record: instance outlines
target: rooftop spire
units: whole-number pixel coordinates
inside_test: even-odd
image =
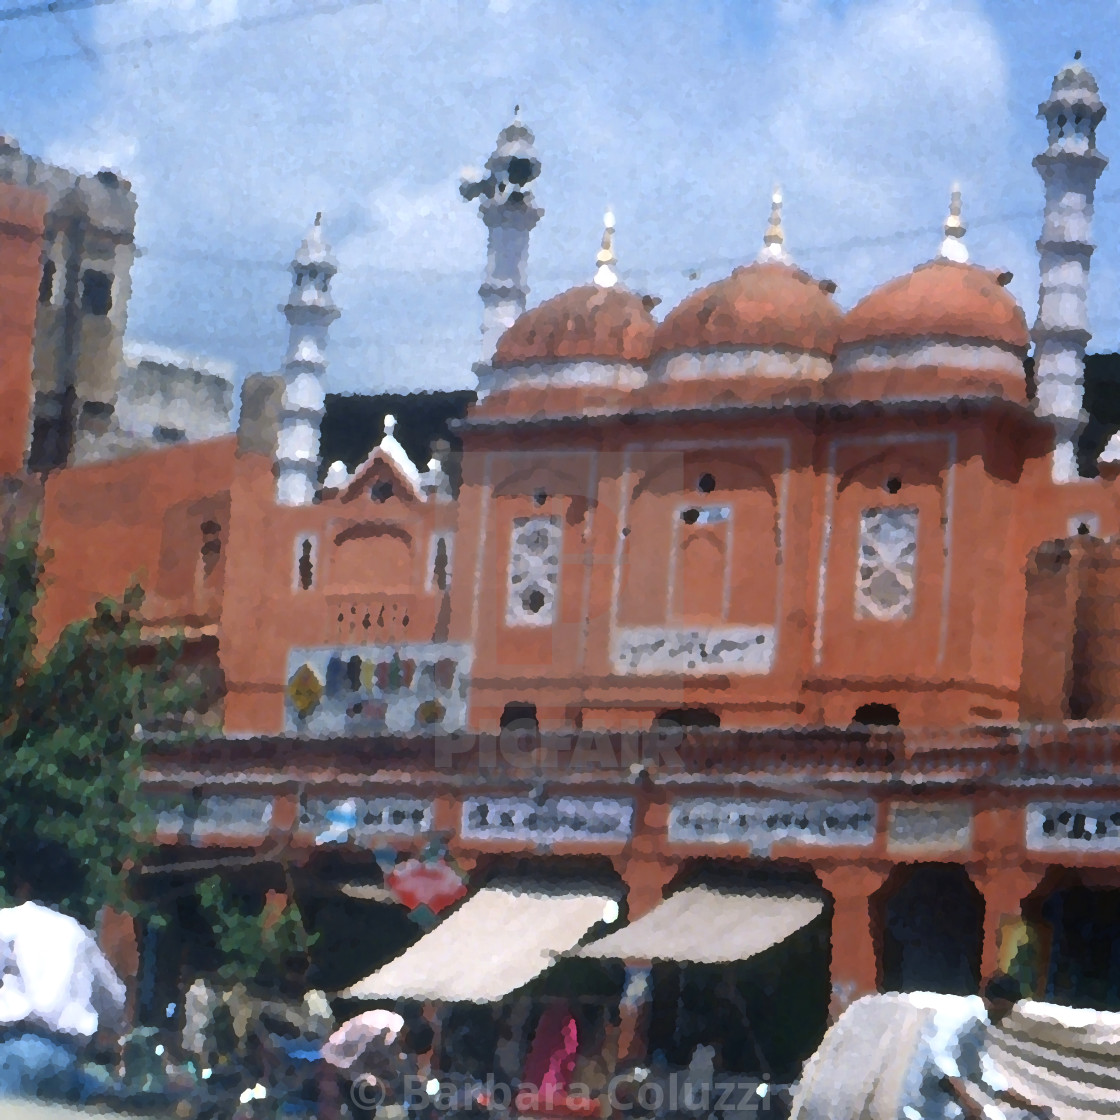
[[[944,226],[944,237],[939,254],[940,258],[960,263],[966,263],[969,258],[968,252],[963,240],[966,228],[961,218],[961,192],[958,185],[954,184],[951,196],[949,213]]]
[[[594,280],[595,284],[602,288],[612,288],[618,283],[618,277],[614,270],[614,266],[617,262],[613,249],[613,236],[615,229],[613,213],[609,210],[604,214],[604,230],[600,249],[596,257],[597,269]]]
[[[759,256],[760,261],[775,261],[788,262],[789,258],[784,246],[784,231],[782,221],[782,196],[780,187],[775,187],[772,196],[772,206],[769,224],[764,237],[764,247]]]

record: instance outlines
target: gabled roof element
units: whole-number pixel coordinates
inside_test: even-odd
[[[420,473],[394,435],[397,420],[391,415],[386,415],[384,423],[384,436],[379,444],[355,471],[342,494],[344,498],[351,498],[367,484],[367,477],[380,465],[388,466],[409,496],[419,501],[426,501],[426,495],[422,487]]]

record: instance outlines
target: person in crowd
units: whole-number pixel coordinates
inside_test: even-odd
[[[902,1108],[903,1120],[947,1120],[964,1117],[968,1120],[1009,1120],[1023,1114],[1050,1120],[1051,1111],[1016,1090],[982,1052],[987,1027],[997,1026],[1013,1009],[1022,996],[1019,983],[1001,973],[986,983],[982,996],[962,997],[917,992],[912,998],[915,1005],[934,1011],[934,1030],[922,1052],[916,1076],[911,1080],[912,1090]]]
[[[119,1050],[119,1041],[126,1029],[126,988],[101,952],[92,933],[75,920],[55,910],[31,901],[29,885],[21,883],[17,891],[18,905],[0,910],[0,1097],[52,1096],[81,1101],[103,1088],[102,1082],[86,1074],[81,1066],[87,1057],[100,1050]]]

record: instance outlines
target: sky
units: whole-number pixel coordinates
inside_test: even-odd
[[[936,255],[953,182],[960,182],[972,260],[1015,273],[1010,288],[1034,321],[1043,187],[1030,161],[1044,147],[1045,129],[1035,116],[1055,74],[1079,48],[1116,113],[1097,130],[1100,149],[1116,157],[1098,187],[1090,304],[1095,353],[1120,347],[1120,0],[135,0],[64,0],[50,12],[41,0],[0,0],[0,129],[31,153],[85,172],[110,166],[130,180],[138,198],[137,244],[127,338],[231,362],[239,375],[279,368],[286,340],[287,264],[318,210],[341,265],[333,287],[343,314],[331,329],[329,391],[390,392],[474,386],[471,364],[478,358],[485,228],[457,190],[464,170],[482,166],[518,103],[544,167],[534,193],[545,211],[529,247],[530,306],[592,277],[606,208],[616,214],[618,271],[628,287],[662,298],[657,314],[758,255],[775,184],[782,187],[787,247],[797,264],[838,284],[837,299],[846,309],[876,286]]]

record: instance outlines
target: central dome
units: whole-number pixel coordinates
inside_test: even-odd
[[[688,296],[663,321],[654,340],[655,353],[716,350],[792,350],[830,357],[834,350],[843,313],[830,295],[831,285],[816,280],[797,267],[778,261],[765,261],[736,269],[731,275]]]

